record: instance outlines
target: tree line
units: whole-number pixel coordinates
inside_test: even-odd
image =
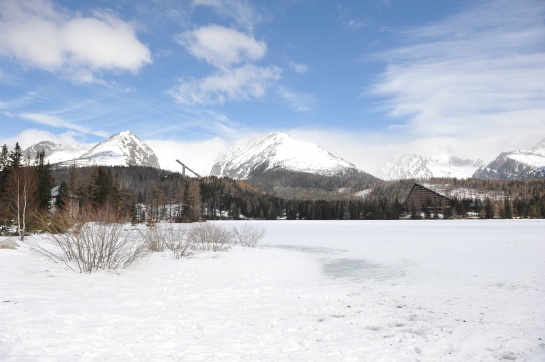
[[[0,233],[7,232],[10,227],[15,225],[21,240],[24,239],[25,231],[32,227],[35,220],[34,216],[38,213],[46,212],[50,209],[51,189],[54,182],[49,165],[45,161],[45,155],[43,151],[39,152],[34,159],[24,155],[18,143],[11,152],[6,145],[2,146],[0,154]]]
[[[177,222],[190,222],[202,219],[239,219],[243,218],[305,220],[373,220],[398,219],[403,217],[422,218],[436,218],[440,216],[432,205],[425,205],[419,210],[412,210],[404,201],[415,182],[433,184],[458,196],[451,197],[450,207],[443,211],[444,217],[465,217],[469,211],[474,217],[487,218],[545,218],[545,183],[544,179],[528,180],[469,180],[446,179],[386,181],[353,180],[346,182],[335,179],[311,178],[306,181],[310,187],[289,187],[276,185],[265,193],[260,187],[244,181],[211,176],[198,179],[186,177],[179,173],[146,167],[97,166],[80,168],[72,167],[55,169],[45,162],[45,152],[39,152],[32,160],[17,144],[12,151],[3,145],[0,156],[0,232],[8,232],[10,228],[18,231],[20,236],[24,237],[25,230],[38,228],[36,216],[61,211],[75,204],[80,208],[105,209],[136,222],[155,222],[162,220]],[[454,193],[466,189],[479,194],[475,196]],[[355,191],[364,191],[362,196],[356,196]]]

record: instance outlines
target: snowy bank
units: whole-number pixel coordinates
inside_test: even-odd
[[[31,252],[25,242],[17,250],[0,249],[0,361],[56,361],[183,360],[270,361],[285,360],[348,361],[361,360],[452,361],[517,359],[527,361],[545,361],[545,242],[543,238],[545,222],[538,220],[480,220],[476,221],[397,221],[368,222],[286,221],[252,222],[268,229],[261,248],[252,249],[236,247],[225,253],[200,253],[188,259],[177,260],[159,252],[125,270],[80,275]],[[234,222],[217,222],[230,227]]]

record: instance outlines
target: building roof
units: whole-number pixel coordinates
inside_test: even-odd
[[[405,204],[413,204],[422,205],[430,201],[433,203],[439,204],[450,203],[451,199],[419,184],[414,184],[411,190],[404,203]]]

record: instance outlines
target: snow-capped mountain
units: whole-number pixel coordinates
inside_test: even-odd
[[[379,173],[379,177],[386,180],[405,179],[423,179],[436,177],[455,178],[470,178],[478,167],[485,165],[481,159],[476,160],[462,159],[453,156],[441,155],[436,155],[429,157],[425,157],[413,154],[406,154],[404,155],[396,155],[382,167]]]
[[[501,153],[494,161],[490,162],[487,166],[483,166],[476,170],[472,177],[482,179],[516,179],[539,178],[545,177],[545,138],[529,150],[520,150]]]
[[[45,155],[44,161],[51,164],[77,159],[83,154],[88,151],[88,148],[80,145],[66,145],[56,144],[50,141],[43,141],[26,148],[23,152],[25,156],[29,155],[32,161],[39,152],[43,150]]]
[[[345,176],[363,173],[352,164],[341,158],[335,156],[315,144],[296,140],[284,133],[272,133],[262,139],[245,139],[237,142],[234,146],[218,157],[211,170],[211,175],[220,176],[225,176],[237,179],[247,179],[269,170],[283,170],[308,173],[326,176]]]
[[[60,145],[47,141],[40,142],[24,150],[25,154],[29,154],[33,159],[39,151],[44,150],[47,162],[61,166],[92,166],[96,165],[105,166],[147,166],[157,168],[161,168],[158,159],[153,150],[130,131],[123,131],[89,149],[82,146],[64,145]]]
[[[144,166],[160,168],[158,159],[153,150],[130,131],[123,131],[112,136],[108,139],[98,144],[88,151],[79,157],[78,162],[83,165],[123,166]]]

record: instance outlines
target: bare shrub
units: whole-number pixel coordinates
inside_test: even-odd
[[[227,250],[232,247],[233,235],[232,231],[217,225],[208,222],[206,223],[200,223],[191,225],[188,230],[188,239],[193,249],[200,251],[209,251],[218,252]]]
[[[253,225],[249,223],[245,223],[240,226],[235,227],[233,232],[236,245],[237,243],[244,247],[256,247],[266,234],[266,229],[262,227],[258,227],[257,225]]]
[[[163,252],[166,247],[165,236],[166,232],[165,227],[159,226],[163,224],[154,224],[147,227],[144,232],[141,231],[140,233],[147,245],[149,250],[152,252]]]
[[[147,228],[145,232],[141,233],[142,236],[146,242],[150,251],[155,252],[161,252],[166,250],[170,251],[175,258],[179,259],[190,254],[191,244],[188,238],[187,232],[185,229],[176,227],[171,224],[162,223],[158,223],[151,227]]]
[[[45,247],[35,241],[30,244],[32,250],[54,261],[63,263],[71,269],[83,273],[89,273],[101,270],[114,270],[127,267],[147,254],[148,248],[141,235],[128,232],[113,213],[102,210],[87,210],[85,216],[73,221],[61,220],[61,225],[65,226],[72,225],[63,233],[58,233],[57,225],[50,225],[55,230],[47,230],[50,234]],[[89,222],[83,220],[95,220]]]

